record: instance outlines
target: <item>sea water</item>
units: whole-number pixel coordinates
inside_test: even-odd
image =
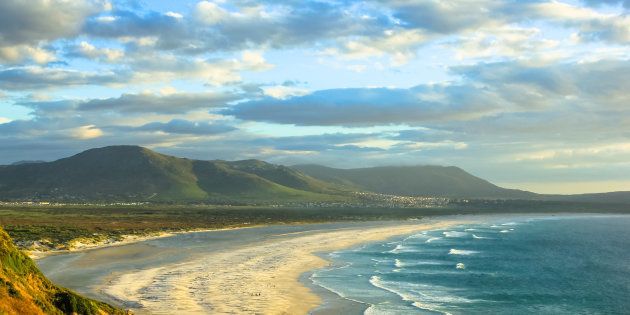
[[[331,267],[314,272],[310,278],[313,283],[348,301],[362,305],[359,312],[370,314],[630,314],[630,216],[574,216],[564,215],[534,218],[518,217],[499,219],[495,218],[482,222],[423,232],[401,238],[328,254],[333,263]]]

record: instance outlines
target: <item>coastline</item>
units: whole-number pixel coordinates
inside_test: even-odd
[[[200,313],[254,313],[277,314],[306,314],[322,304],[322,298],[300,280],[304,273],[327,266],[331,263],[318,254],[343,249],[362,244],[427,230],[438,229],[457,224],[466,223],[460,220],[441,218],[433,218],[412,222],[383,222],[382,226],[359,228],[355,227],[278,235],[276,239],[250,244],[225,251],[209,254],[188,262],[132,272],[110,278],[100,289],[102,293],[140,313],[158,314],[176,307],[179,312]],[[158,286],[161,290],[152,291],[150,286]],[[168,290],[164,290],[164,286],[168,286]]]
[[[70,249],[31,250],[25,249],[21,250],[34,260],[39,260],[50,256],[82,252],[86,251],[120,246],[129,245],[146,241],[170,237],[182,234],[199,233],[217,231],[226,231],[260,227],[265,225],[251,225],[246,226],[239,226],[222,228],[196,229],[163,232],[150,232],[142,234],[130,234],[122,235],[120,240],[109,239],[97,241],[88,238],[86,243],[75,239]]]

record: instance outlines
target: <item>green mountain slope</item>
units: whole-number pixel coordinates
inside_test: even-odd
[[[620,192],[604,194],[566,195],[543,195],[520,190],[506,189],[474,176],[457,167],[424,166],[377,167],[353,169],[339,169],[316,165],[299,165],[292,167],[272,164],[257,160],[229,161],[215,160],[211,161],[193,160],[165,155],[137,146],[113,146],[88,150],[70,157],[51,162],[42,162],[0,166],[0,200],[121,201],[192,202],[262,202],[353,201],[355,197],[347,192],[366,191],[385,194],[409,196],[438,196],[458,198],[525,199],[589,202],[630,203],[630,192]]]
[[[0,198],[11,199],[39,199],[120,200],[195,201],[227,199],[275,200],[279,199],[292,200],[320,200],[333,199],[342,197],[323,194],[335,190],[316,180],[293,170],[259,161],[228,162],[222,161],[200,161],[174,157],[157,153],[139,146],[113,146],[88,150],[71,157],[47,163],[37,163],[5,166],[0,169]],[[258,167],[251,166],[259,163]]]
[[[302,190],[325,193],[337,193],[345,187],[331,185],[331,184],[306,175],[292,168],[281,165],[276,165],[257,160],[242,160],[244,161],[227,162],[232,168],[236,169],[259,176],[273,182],[289,187]]]
[[[127,314],[127,312],[113,307],[107,304],[82,297],[67,289],[56,286],[45,277],[38,269],[32,260],[16,248],[4,230],[0,228],[0,314],[120,314]]]
[[[501,188],[487,181],[472,175],[457,167],[425,166],[377,167],[353,169],[339,169],[326,167],[318,165],[298,165],[293,168],[320,180],[348,186],[360,190],[365,190],[378,193],[413,196],[434,196],[480,198],[533,198],[535,194],[523,191]]]

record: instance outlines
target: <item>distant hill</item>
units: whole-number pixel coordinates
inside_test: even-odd
[[[52,162],[11,165],[0,168],[0,198],[11,199],[64,199],[115,200],[196,201],[229,199],[262,200],[325,200],[342,197],[331,195],[338,190],[327,184],[296,171],[285,167],[254,160],[234,162],[192,160],[165,155],[137,146],[111,146],[102,148],[88,150],[71,157]]]
[[[439,196],[450,197],[483,198],[530,199],[536,197],[534,193],[518,190],[502,188],[480,178],[474,176],[457,167],[429,166],[398,166],[346,169],[331,168],[319,165],[297,165],[293,168],[320,180],[355,188],[357,190],[364,190],[378,193],[411,196]]]
[[[0,314],[124,314],[128,313],[104,303],[85,298],[67,289],[56,286],[45,277],[30,258],[16,248],[5,231],[0,227]]]
[[[582,194],[566,195],[541,195],[541,198],[545,200],[570,201],[573,202],[601,202],[623,204],[630,204],[630,191],[617,191],[619,192],[595,193]]]
[[[35,163],[43,163],[46,161],[38,160],[21,160],[23,161],[18,161],[11,164],[12,165],[32,164]]]
[[[112,146],[88,150],[70,157],[51,162],[32,162],[0,166],[0,200],[122,201],[245,203],[264,201],[281,203],[294,202],[349,201],[357,200],[350,192],[371,192],[384,194],[408,196],[438,196],[456,198],[499,199],[523,199],[586,202],[630,203],[630,192],[617,192],[602,194],[562,195],[545,195],[519,190],[502,188],[453,166],[394,166],[348,169],[340,169],[316,165],[299,165],[291,167],[273,164],[258,160],[227,161],[217,160],[194,160],[164,155],[139,146]]]

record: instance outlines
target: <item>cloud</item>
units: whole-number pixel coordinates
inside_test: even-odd
[[[330,48],[324,51],[325,54],[336,55],[344,59],[364,59],[372,57],[378,57],[390,54],[392,66],[400,66],[405,64],[416,55],[416,51],[420,45],[428,41],[430,37],[421,31],[417,30],[386,30],[380,35],[365,36],[357,39],[347,40],[342,41],[341,47]]]
[[[173,51],[188,54],[197,54],[206,52],[227,51],[250,49],[284,48],[293,46],[308,45],[321,40],[328,40],[349,35],[367,35],[386,20],[369,21],[362,19],[360,15],[353,14],[346,6],[321,2],[277,2],[249,3],[245,1],[231,5],[229,11],[219,2],[201,1],[195,5],[189,17],[179,18],[172,15],[151,11],[139,13],[133,11],[113,10],[107,20],[99,16],[88,19],[83,30],[87,35],[104,38],[155,38],[154,43],[150,47],[160,50]]]
[[[541,37],[541,30],[536,28],[527,28],[508,26],[501,26],[488,29],[481,29],[471,34],[466,34],[451,42],[445,45],[455,50],[456,58],[460,59],[479,58],[490,58],[505,57],[521,59],[532,58],[549,58],[550,50],[557,47],[559,45],[558,41]]]
[[[11,46],[23,44],[36,44],[41,41],[73,36],[79,33],[84,20],[90,15],[102,10],[103,6],[94,1],[75,0],[71,1],[55,0],[34,0],[30,1],[10,0],[0,1],[0,46]]]
[[[23,67],[7,68],[0,70],[0,89],[9,90],[28,90],[52,88],[81,85],[104,85],[125,82],[129,80],[129,74],[121,71],[110,71],[90,72],[74,70],[54,68],[48,68],[33,66]]]
[[[264,94],[278,99],[285,99],[289,97],[295,96],[299,96],[304,95],[309,93],[307,89],[294,86],[277,85],[275,86],[270,86],[262,88]]]
[[[0,61],[3,61],[8,64],[18,64],[26,59],[29,59],[39,64],[45,64],[56,60],[56,57],[54,53],[40,47],[27,45],[16,45],[12,46],[8,46],[0,47]]]
[[[454,72],[479,85],[484,85],[500,93],[504,99],[521,108],[529,108],[545,106],[575,106],[589,107],[595,109],[613,109],[622,110],[626,108],[630,98],[626,92],[630,85],[630,63],[626,60],[600,60],[593,62],[569,63],[561,63],[542,65],[514,62],[505,62],[457,67],[453,68]]]
[[[401,21],[402,25],[407,28],[416,28],[425,30],[436,33],[448,34],[479,27],[495,21],[501,18],[504,13],[505,6],[510,4],[505,2],[482,0],[477,0],[457,2],[433,1],[396,0],[394,1],[382,1],[393,10],[393,16]]]
[[[95,99],[81,102],[75,107],[80,111],[110,111],[120,113],[152,113],[175,114],[180,114],[197,109],[209,109],[217,107],[225,107],[227,103],[239,99],[236,95],[224,93],[176,93],[163,95],[159,95],[147,93],[143,94],[124,94],[117,98]]]
[[[229,59],[209,59],[205,60],[196,58],[192,59],[187,57],[169,53],[157,53],[153,52],[139,53],[127,56],[128,61],[127,65],[134,70],[133,81],[138,82],[144,82],[167,81],[178,79],[195,80],[200,80],[207,84],[214,85],[221,85],[238,83],[242,80],[240,73],[244,71],[266,71],[274,67],[266,61],[260,51],[243,51],[240,59],[233,58]]]
[[[85,125],[87,126],[83,126],[76,128],[72,129],[72,133],[71,133],[74,138],[82,140],[92,139],[100,137],[103,135],[103,131],[95,126],[93,125]]]
[[[621,4],[624,8],[629,9],[630,9],[630,0],[584,0],[585,3],[589,5],[595,6],[608,5],[617,5]]]
[[[492,99],[494,96],[482,90],[475,90],[471,87],[463,86],[418,86],[409,89],[369,88],[336,89],[317,91],[307,95],[281,100],[268,98],[237,104],[223,111],[224,115],[232,115],[239,119],[298,125],[319,125],[364,126],[409,123],[414,123],[452,119],[465,119],[482,114],[493,109]]]
[[[544,20],[557,22],[570,27],[574,27],[578,29],[578,35],[581,40],[588,41],[604,41],[621,44],[630,44],[630,18],[626,14],[604,13],[585,7],[576,6],[569,4],[555,1],[549,2],[532,4],[529,8],[531,14]]]
[[[443,85],[422,85],[407,89],[369,88],[321,90],[307,95],[281,99],[266,98],[237,104],[221,112],[240,119],[284,124],[309,125],[369,126],[395,124],[442,123],[448,121],[468,121],[502,113],[553,110],[608,110],[625,111],[630,100],[626,92],[630,82],[630,62],[616,60],[604,60],[599,62],[544,65],[540,65],[517,62],[504,62],[455,67],[451,71],[464,79],[460,83]]]
[[[153,132],[157,131],[170,134],[208,135],[220,134],[236,130],[238,129],[230,125],[204,122],[196,122],[180,119],[174,119],[166,123],[158,122],[149,123],[139,127],[133,128],[134,130],[143,131],[148,131]]]
[[[69,51],[66,55],[69,57],[78,57],[91,59],[96,60],[101,60],[107,62],[115,62],[119,60],[125,56],[124,51],[120,49],[104,48],[98,48],[94,46],[86,41],[82,41],[77,45],[69,47]]]
[[[74,1],[52,0],[35,0],[31,1],[8,0],[0,2],[0,62],[14,64],[27,60],[42,64],[56,60],[55,52],[42,47],[45,43],[61,38],[71,38],[78,35],[84,20],[90,15],[104,9],[101,2],[80,0]]]

